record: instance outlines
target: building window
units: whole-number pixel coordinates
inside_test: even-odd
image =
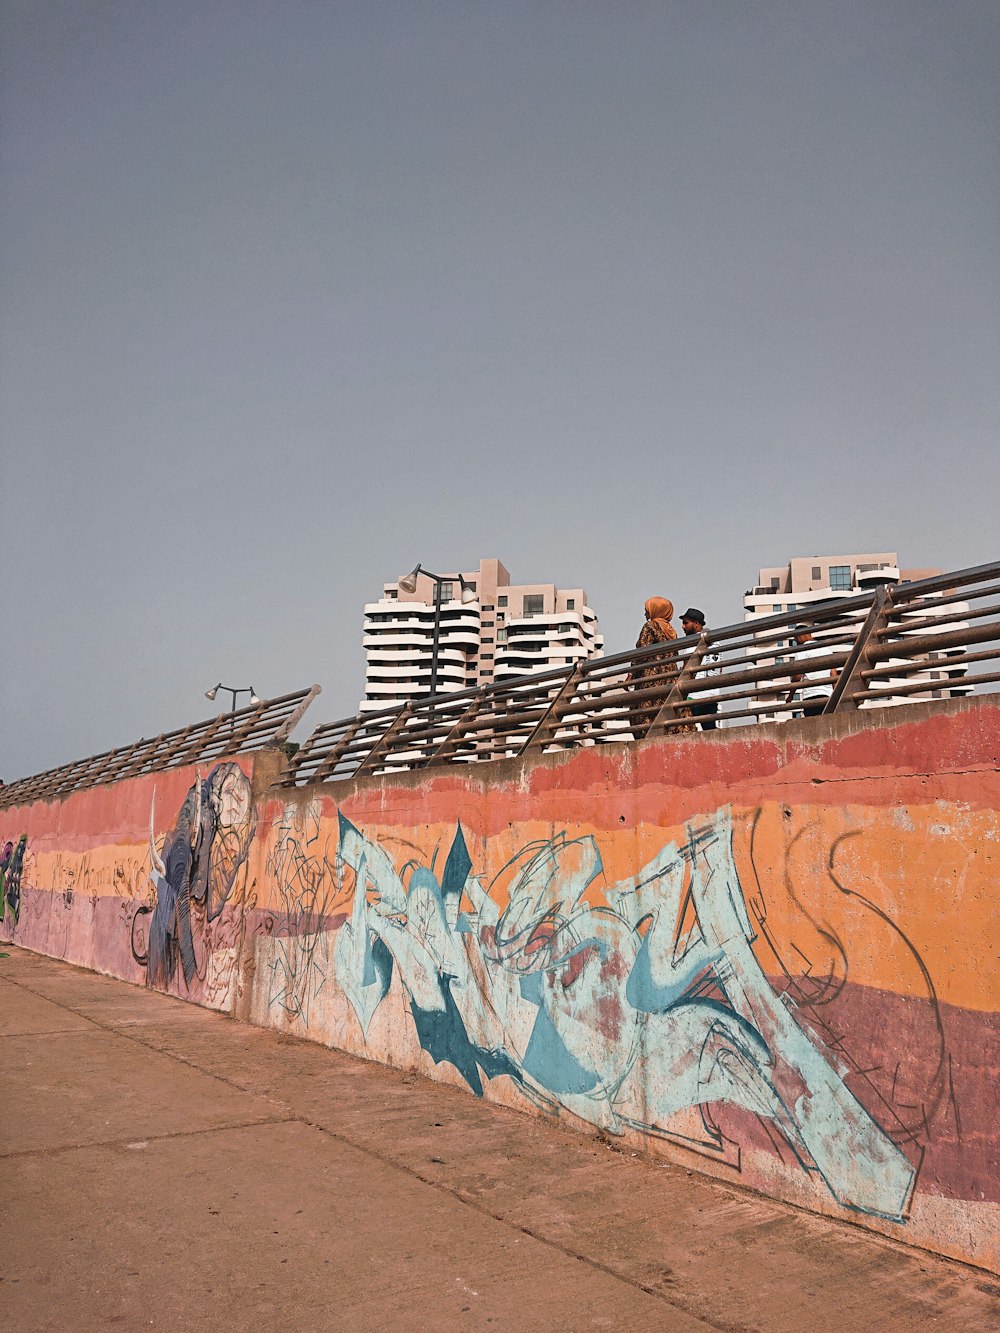
[[[781,604],[772,604],[772,611],[776,613],[782,610]]]
[[[778,591],[780,584],[780,578],[772,578],[770,582],[770,587],[772,591]]]
[[[484,644],[492,644],[494,641],[493,637],[486,636],[482,636],[481,642]]]
[[[390,600],[395,600],[398,596],[398,591],[394,589],[386,591],[386,598]]]
[[[508,605],[508,597],[505,595],[499,595],[497,599],[497,606],[506,608]]]
[[[811,577],[813,581],[819,581],[822,577],[822,568],[819,566],[812,566]]]
[[[574,598],[569,598],[566,603],[567,607],[567,610],[571,611],[575,610],[576,602]]]
[[[484,652],[480,654],[480,659],[484,661],[488,660],[491,661],[493,660],[493,652]]]
[[[454,599],[454,582],[442,582],[438,585],[439,591],[439,599],[441,603],[447,602]]]
[[[471,591],[476,592],[477,590],[477,582],[474,580],[465,580],[466,585]]]
[[[501,627],[497,632],[496,638],[498,643],[503,643],[507,641],[507,630]]]
[[[544,613],[544,596],[540,594],[530,594],[523,597],[523,618],[530,618]]]
[[[850,591],[851,587],[851,570],[849,565],[830,565],[830,588],[833,590]]]

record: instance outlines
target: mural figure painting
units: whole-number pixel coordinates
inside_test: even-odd
[[[262,923],[263,933],[272,938],[274,951],[268,995],[268,1009],[273,1007],[309,1027],[312,1000],[324,990],[328,979],[332,979],[332,945],[337,927],[345,921],[347,914],[335,863],[322,840],[321,802],[312,799],[299,808],[287,809],[274,826],[267,856],[267,880],[277,895],[271,910],[265,912]]]
[[[138,906],[131,921],[132,952],[139,965],[147,967],[147,984],[167,989],[175,980],[179,963],[184,985],[190,989],[198,978],[204,983],[213,947],[223,941],[208,934],[213,924],[222,919],[235,894],[238,879],[245,866],[256,823],[250,781],[237,764],[230,762],[217,764],[203,781],[199,776],[188,792],[173,826],[158,853],[153,833],[154,808],[150,812],[150,854],[153,868],[154,904]],[[202,957],[199,961],[195,940],[197,927],[203,938]],[[242,900],[237,915],[242,920]]]
[[[21,887],[27,841],[27,835],[21,834],[16,845],[10,840],[6,841],[0,854],[0,921],[4,920],[8,908],[12,922],[16,925],[19,919],[21,898]]]

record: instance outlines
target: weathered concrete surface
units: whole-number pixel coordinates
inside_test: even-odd
[[[766,1330],[771,1333],[833,1323],[842,1330],[993,1329],[1000,1320],[1000,1288],[992,1277],[716,1183],[671,1164],[656,1164],[412,1076],[364,1062],[7,946],[0,960],[0,1067],[3,1071],[1,1325],[21,1330],[315,1328]]]
[[[1,811],[6,858],[0,939],[248,1021],[465,1089],[469,1094],[612,1138],[625,1154],[635,1150],[986,1270],[1000,1276],[1000,972],[1000,917],[992,910],[1000,867],[1000,694],[772,725],[531,755],[492,764],[456,766],[275,789],[281,758],[270,752],[156,772]],[[142,1011],[100,993],[100,1021],[151,1027],[169,1013],[148,999]],[[46,1032],[54,1018],[42,1006],[31,1021]]]

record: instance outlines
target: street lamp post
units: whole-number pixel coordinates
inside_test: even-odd
[[[434,696],[437,691],[438,668],[442,604],[440,595],[442,583],[455,581],[452,577],[440,576],[432,573],[418,564],[410,573],[400,578],[398,582],[399,588],[410,595],[416,591],[418,575],[423,575],[434,582],[434,614],[432,648],[431,674],[429,695]],[[461,586],[461,602],[467,605],[477,600],[476,590],[459,574],[458,578]]]
[[[211,701],[214,701],[220,689],[231,694],[231,711],[236,712],[236,699],[238,695],[245,693],[250,694],[249,705],[253,706],[261,702],[254,690],[253,686],[236,688],[225,685],[221,681],[205,693],[205,697]]]

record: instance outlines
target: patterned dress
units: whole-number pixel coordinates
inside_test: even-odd
[[[633,668],[630,674],[630,687],[637,690],[656,686],[663,692],[659,702],[644,701],[630,711],[630,728],[637,739],[642,737],[655,718],[679,671],[679,666],[673,653],[653,654],[649,660]],[[647,619],[636,642],[636,648],[644,648],[658,643],[667,644],[676,640],[677,634],[670,622],[674,607],[667,599],[653,598],[646,603]]]

